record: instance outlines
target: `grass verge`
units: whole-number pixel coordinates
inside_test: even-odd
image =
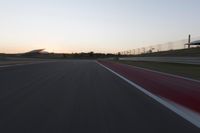
[[[181,76],[190,78],[198,80],[200,80],[200,65],[181,64],[177,63],[172,63],[156,62],[139,61],[117,61],[118,63],[122,63],[135,66],[149,69],[158,71],[172,74]]]

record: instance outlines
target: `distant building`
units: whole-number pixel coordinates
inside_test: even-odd
[[[35,49],[37,50],[33,50],[25,53],[22,55],[29,56],[35,56],[43,54],[48,54],[48,52],[44,51],[46,49]]]
[[[43,49],[35,49],[37,50],[33,50],[26,53],[41,53],[45,50]]]

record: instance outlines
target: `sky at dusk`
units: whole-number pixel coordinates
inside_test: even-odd
[[[174,41],[186,38],[188,34],[192,34],[192,36],[200,36],[200,0],[0,0],[0,53],[16,53],[25,52],[34,49],[44,48],[50,52],[63,52],[67,53],[78,52],[87,52],[91,51],[98,52],[116,52],[154,44],[163,43],[170,41]]]

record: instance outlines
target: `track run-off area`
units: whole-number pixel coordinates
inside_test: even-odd
[[[200,83],[180,78],[152,72],[142,69],[120,64],[103,61],[77,60],[69,60],[67,61],[59,61],[0,67],[0,132],[5,133],[15,132],[26,133],[45,133],[43,132],[53,133],[57,132],[80,133],[131,133],[135,132],[146,133],[199,133],[200,129],[198,126],[198,119],[193,119],[194,115],[198,117],[199,107],[199,91]]]

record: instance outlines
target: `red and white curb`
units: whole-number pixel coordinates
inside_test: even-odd
[[[197,112],[193,112],[195,111],[188,109],[190,108],[185,107],[174,102],[154,94],[149,91],[148,91],[142,87],[132,81],[129,80],[123,76],[119,74],[102,64],[98,62],[95,62],[104,68],[111,72],[125,81],[139,90],[161,104],[177,114],[194,125],[199,128],[200,128],[200,114]]]

